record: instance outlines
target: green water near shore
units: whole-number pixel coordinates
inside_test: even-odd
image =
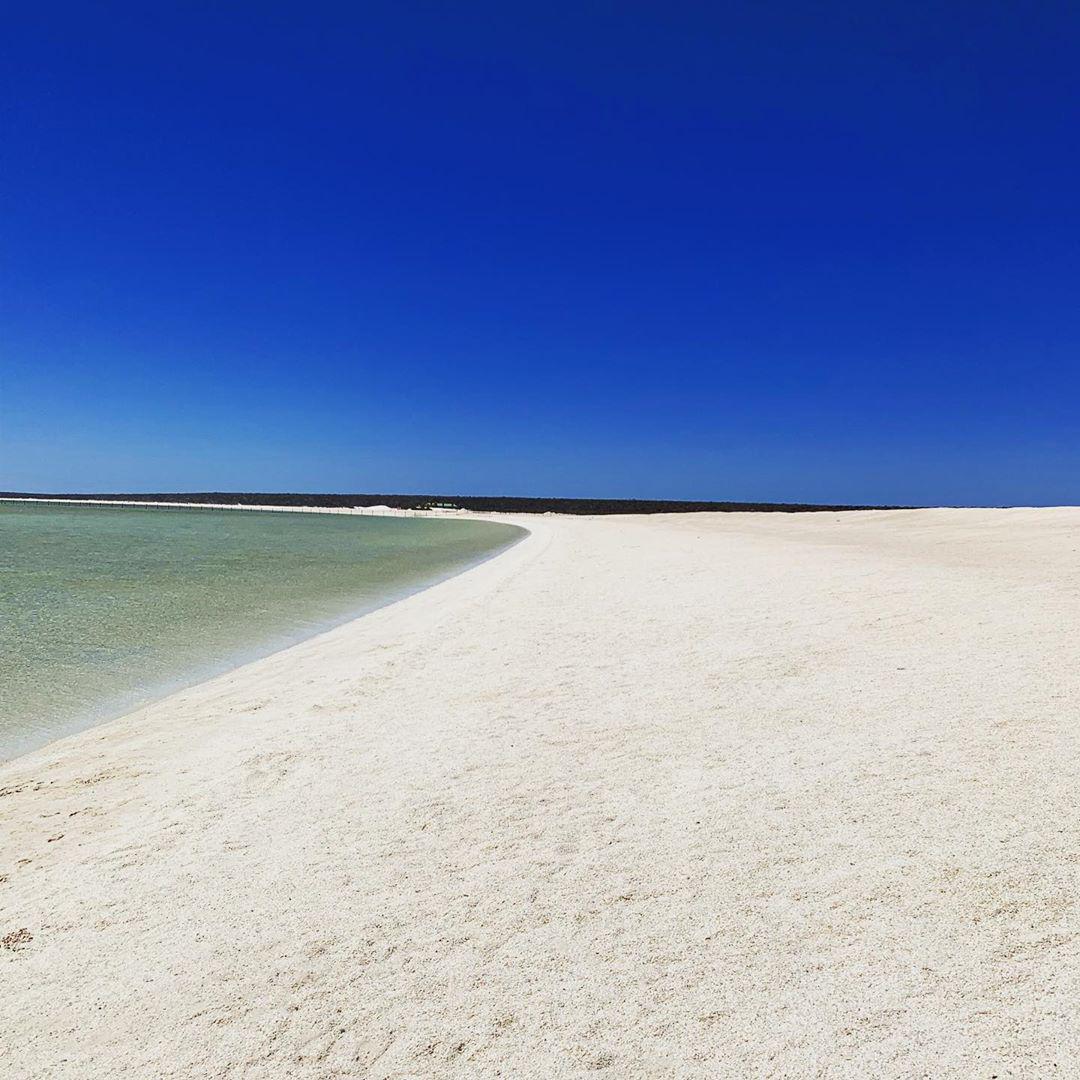
[[[11,757],[261,655],[265,655],[448,576],[499,551],[525,534],[520,528],[487,522],[236,511],[95,508],[0,503],[0,759]]]

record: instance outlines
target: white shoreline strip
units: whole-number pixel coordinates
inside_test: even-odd
[[[179,508],[217,510],[237,510],[337,514],[366,516],[421,517],[435,518],[460,517],[501,520],[499,516],[461,509],[428,509],[396,508],[383,505],[369,506],[335,507],[295,505],[191,502],[105,499],[76,499],[0,496],[0,504],[11,503],[29,503],[33,504],[166,509]]]

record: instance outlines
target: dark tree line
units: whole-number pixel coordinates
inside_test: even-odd
[[[787,512],[838,511],[899,508],[882,506],[651,500],[625,499],[579,499],[490,496],[225,492],[111,493],[30,493],[0,492],[0,497],[112,500],[134,502],[175,502],[294,506],[351,507],[383,505],[403,509],[429,509],[435,506],[449,506],[478,512],[519,513],[552,513],[590,515],[701,512]]]

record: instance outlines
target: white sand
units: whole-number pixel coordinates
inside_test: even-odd
[[[488,564],[310,642],[0,768],[0,938],[0,1075],[14,1077],[551,1077],[1080,1076],[1080,509],[530,520],[533,536]]]

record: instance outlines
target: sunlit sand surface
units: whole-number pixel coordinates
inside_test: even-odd
[[[1080,848],[1080,509],[533,519],[529,538],[484,565],[310,641],[8,764],[1,771],[0,1072],[17,1077],[557,1077],[1072,1076],[1080,1055],[1080,947],[1076,911]]]

